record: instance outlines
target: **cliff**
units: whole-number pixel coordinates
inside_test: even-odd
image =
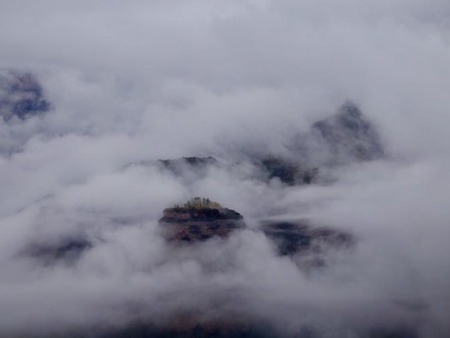
[[[235,211],[230,209],[221,207],[218,203],[203,199],[196,198],[187,203],[183,207],[177,206],[163,210],[163,217],[158,221],[163,227],[165,235],[168,240],[190,241],[205,240],[215,236],[224,237],[228,236],[232,231],[241,228],[245,226],[242,215]]]

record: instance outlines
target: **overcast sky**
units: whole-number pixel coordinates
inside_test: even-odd
[[[139,314],[159,320],[183,308],[209,311],[214,294],[229,300],[223,307],[275,322],[294,334],[304,325],[317,325],[332,337],[393,321],[417,326],[420,337],[447,337],[450,333],[450,262],[447,251],[450,238],[450,110],[450,3],[446,0],[243,0],[216,1],[204,0],[100,1],[0,0],[0,70],[17,69],[36,73],[53,108],[46,116],[13,123],[0,121],[0,333],[26,333],[115,322],[119,324],[133,318],[129,304],[139,304]],[[198,155],[231,159],[242,149],[266,149],[271,152],[282,152],[290,137],[306,132],[312,123],[332,113],[346,100],[354,101],[379,130],[388,159],[334,169],[335,184],[289,188],[248,179],[245,166],[234,171],[215,169],[198,181],[171,175],[154,167],[127,166],[133,162]],[[247,230],[233,236],[229,241],[207,244],[174,254],[158,233],[158,221],[164,208],[196,195],[207,196],[242,213],[251,226],[261,219],[282,213],[290,217],[303,217],[354,233],[359,240],[355,253],[337,255],[331,268],[311,277],[301,272],[291,260],[276,255],[270,242],[260,233]],[[76,235],[89,236],[96,245],[75,264],[48,267],[20,253],[33,242],[45,243]],[[248,300],[237,310],[233,299],[245,291]],[[117,218],[128,219],[128,226],[119,225]]]

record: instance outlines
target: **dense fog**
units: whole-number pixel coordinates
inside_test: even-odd
[[[445,0],[349,0],[139,1],[112,1],[0,0],[0,336],[72,335],[92,337],[139,323],[156,327],[184,326],[186,321],[249,323],[266,328],[279,337],[446,337],[450,336],[450,262],[448,254],[450,235],[450,113],[450,3]],[[195,196],[205,196],[243,215],[247,228],[232,233],[228,238],[215,238],[199,243],[177,245],[164,240],[159,222],[164,209]],[[314,225],[330,227],[353,235],[354,246],[325,252],[326,267],[301,269],[298,257],[279,256],[272,241],[260,229],[261,221],[303,219]],[[331,156],[325,145],[313,138],[314,123],[335,115],[345,102],[353,102],[376,130],[383,155],[362,160],[346,153],[351,140]],[[287,158],[304,167],[320,169],[318,179],[310,184],[285,184],[278,178],[262,180],[254,159],[267,155]],[[183,164],[176,171],[166,170],[157,160],[213,156],[218,163],[199,170]],[[50,251],[69,245],[70,254],[59,257]],[[27,95],[25,103],[19,106],[18,95]],[[11,87],[18,76],[21,84]]]

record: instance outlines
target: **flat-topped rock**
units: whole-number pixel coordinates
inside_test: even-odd
[[[208,239],[214,236],[224,237],[229,235],[233,230],[245,227],[242,215],[232,209],[224,208],[219,204],[208,199],[196,197],[182,206],[176,206],[163,210],[163,216],[158,222],[164,227],[165,235],[168,240],[191,241]]]

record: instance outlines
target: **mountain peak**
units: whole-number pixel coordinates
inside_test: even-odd
[[[363,114],[357,105],[350,101],[346,101],[338,110],[334,115],[316,122],[313,126],[313,133],[317,139],[326,145],[335,162],[340,162],[348,160],[374,160],[382,157],[384,153],[378,133],[375,127]]]

